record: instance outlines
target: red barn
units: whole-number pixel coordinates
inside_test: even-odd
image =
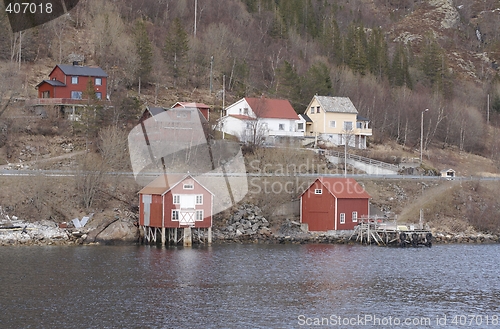
[[[199,110],[205,118],[208,122],[209,121],[210,107],[207,105],[203,103],[185,102],[178,102],[171,107],[173,108],[195,108]]]
[[[353,178],[324,178],[322,177],[315,180],[309,188],[301,195],[300,210],[300,222],[308,225],[308,231],[353,230],[358,223],[359,218],[367,218],[369,215],[369,203],[370,195]]]
[[[58,64],[49,74],[49,80],[44,80],[37,85],[39,98],[51,98],[66,99],[81,100],[84,96],[84,94],[88,87],[89,80],[92,82],[97,99],[106,99],[107,95],[107,79],[108,75],[99,67],[80,66],[75,63],[72,65],[66,65]]]
[[[140,215],[139,221],[141,226],[146,226],[160,228],[183,228],[187,227],[196,228],[208,228],[212,226],[212,214],[213,194],[189,174],[183,176],[170,174],[158,177],[145,187],[139,191],[140,199],[139,207]]]

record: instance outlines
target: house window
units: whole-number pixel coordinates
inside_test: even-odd
[[[302,123],[298,123],[297,126],[298,130],[303,130],[304,128],[304,124]]]
[[[279,130],[281,131],[285,130],[285,125],[283,124],[279,124]]]
[[[95,94],[97,99],[102,100],[102,93],[100,92],[96,92]]]
[[[203,210],[196,210],[196,221],[203,221],[204,217],[203,214]]]
[[[320,106],[317,106],[316,111],[316,113],[320,113]]]
[[[352,130],[353,126],[353,123],[350,121],[344,121],[344,130],[348,131]]]
[[[340,213],[340,224],[345,224],[345,213]]]
[[[173,197],[173,204],[180,204],[180,195],[176,194],[174,194]]]
[[[246,125],[246,129],[252,129],[252,123],[251,122],[247,122]]]
[[[322,194],[322,189],[315,189],[315,194]]]
[[[183,189],[191,190],[194,189],[194,185],[192,184],[186,183],[188,184],[183,184]]]
[[[50,91],[43,91],[42,94],[42,98],[50,98]]]
[[[97,86],[101,86],[102,84],[102,78],[95,78],[95,85]]]
[[[361,122],[357,122],[356,124],[357,128],[362,129],[363,127],[363,123]]]
[[[336,128],[336,121],[330,121],[329,123],[329,127],[332,128]]]
[[[244,111],[244,115],[248,115],[248,108],[244,108],[243,113]]]
[[[71,98],[73,99],[77,99],[81,100],[82,98],[82,92],[80,91],[71,91]]]
[[[198,205],[202,205],[203,203],[203,195],[196,195],[196,204]]]
[[[71,79],[71,83],[74,84],[78,84],[78,76],[72,76]]]
[[[311,114],[314,114],[315,112],[315,108],[313,107],[311,107]]]
[[[354,211],[352,213],[352,222],[357,222],[357,213],[358,212]]]
[[[179,219],[179,210],[172,210],[171,220],[174,221],[178,221]]]

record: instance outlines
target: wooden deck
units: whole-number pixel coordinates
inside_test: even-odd
[[[423,246],[432,247],[432,232],[427,228],[423,228],[422,225],[416,224],[399,224],[388,222],[382,222],[370,219],[361,221],[359,225],[357,225],[353,234],[351,237],[351,241],[355,236],[355,241],[368,245],[372,244],[376,244],[380,246],[385,246],[414,247]]]

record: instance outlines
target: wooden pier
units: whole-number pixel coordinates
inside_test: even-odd
[[[351,241],[355,236],[355,241],[368,245],[375,244],[382,246],[414,247],[423,246],[432,247],[432,234],[430,230],[422,227],[422,225],[414,224],[399,224],[370,219],[371,220],[363,220],[357,225],[351,238]]]

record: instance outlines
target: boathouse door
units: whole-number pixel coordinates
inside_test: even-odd
[[[195,223],[195,211],[196,195],[192,194],[182,194],[184,195],[180,195],[180,211],[179,224],[182,225],[186,225],[193,226]]]

